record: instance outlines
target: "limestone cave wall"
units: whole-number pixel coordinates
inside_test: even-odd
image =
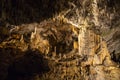
[[[30,1],[24,0],[0,0],[0,80],[119,80],[120,78],[120,43],[120,8],[119,10],[120,4],[120,0],[28,0]]]

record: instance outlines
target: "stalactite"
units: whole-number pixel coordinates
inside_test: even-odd
[[[98,1],[96,0],[92,0],[92,13],[94,16],[94,20],[93,21],[96,26],[99,26],[98,16],[99,14]]]
[[[118,69],[117,68],[116,66],[111,60],[109,52],[107,48],[107,44],[106,43],[101,36],[98,30],[101,26],[101,24],[103,28],[108,22],[105,23],[99,20],[104,18],[99,16],[102,16],[100,15],[106,16],[107,20],[110,18],[109,20],[112,20],[112,16],[111,18],[109,14],[106,15],[107,9],[104,4],[103,9],[103,10],[98,8],[100,7],[99,2],[102,0],[80,0],[80,5],[79,3],[75,4],[76,0],[75,1],[70,3],[71,6],[70,9],[61,12],[57,14],[51,20],[51,18],[39,23],[35,23],[19,25],[19,29],[18,27],[12,27],[9,32],[10,32],[10,38],[6,39],[2,42],[0,44],[1,49],[3,47],[11,47],[18,48],[25,51],[26,50],[33,49],[31,50],[36,50],[36,49],[40,51],[40,54],[44,55],[49,61],[49,65],[51,69],[50,72],[46,73],[39,77],[40,80],[44,75],[44,79],[51,78],[51,80],[65,80],[63,79],[70,80],[68,79],[75,80],[108,80],[110,79],[112,74],[120,74],[118,72],[113,69],[114,68]],[[18,8],[20,3],[17,4],[19,5],[13,4]],[[35,9],[34,11],[32,8],[32,14],[34,14]],[[107,69],[113,67],[108,72]],[[2,18],[6,19],[6,16]],[[16,35],[20,37],[17,37],[16,39]],[[115,73],[110,73],[113,71]],[[52,0],[49,1],[52,2]],[[48,6],[52,4],[47,5]],[[108,77],[107,79],[105,78]],[[118,80],[120,79],[115,79]]]

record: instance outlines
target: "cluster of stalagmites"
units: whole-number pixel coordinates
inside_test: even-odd
[[[81,27],[81,30],[72,25],[67,23],[63,23],[52,21],[45,21],[41,23],[36,23],[17,26],[9,30],[8,29],[9,33],[7,36],[0,44],[0,60],[0,80],[21,80],[42,80],[40,79],[49,80],[119,80],[120,76],[119,75],[119,70],[120,70],[118,65],[111,61],[110,55],[107,48],[105,41],[100,37],[100,35],[95,34],[93,30],[88,29],[84,30]]]

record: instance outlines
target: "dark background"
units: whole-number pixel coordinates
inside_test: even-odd
[[[45,19],[49,18],[63,10],[65,10],[71,7],[70,6],[68,3],[68,2],[72,2],[77,5],[78,4],[79,4],[83,1],[81,0],[0,0],[0,22],[2,23],[4,22],[17,25],[18,24],[26,23],[39,22]],[[120,0],[100,0],[104,2],[105,1],[106,1],[106,5],[111,8],[111,7],[115,7],[119,9],[120,1]]]

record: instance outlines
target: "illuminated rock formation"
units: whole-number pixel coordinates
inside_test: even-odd
[[[120,12],[119,5],[119,0],[61,0],[32,0],[28,1],[22,0],[1,0],[2,6],[0,6],[0,15],[1,13],[0,20],[1,21],[0,26],[0,80],[42,80],[40,79],[47,80],[120,80],[120,64],[119,66],[120,58],[120,52],[119,48],[120,38],[119,39],[120,33],[120,23],[119,16]]]

